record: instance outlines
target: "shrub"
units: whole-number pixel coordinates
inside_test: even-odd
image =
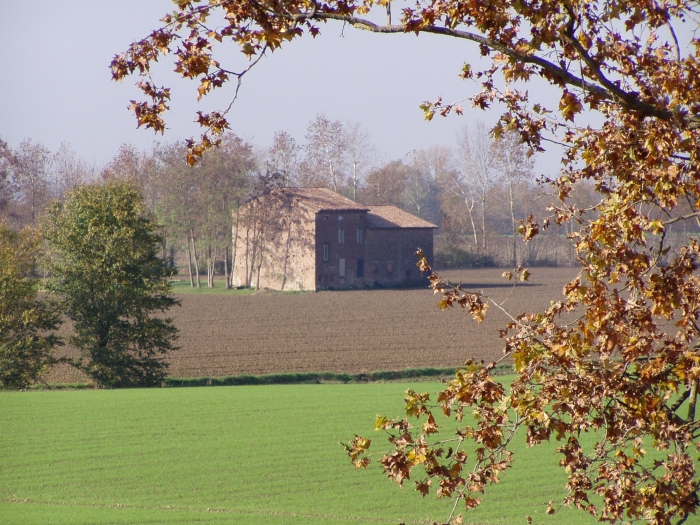
[[[492,256],[474,253],[458,247],[448,245],[437,251],[434,256],[434,266],[437,268],[446,269],[469,268],[478,268],[497,267],[496,262]]]

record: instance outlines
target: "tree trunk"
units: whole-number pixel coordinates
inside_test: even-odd
[[[247,280],[249,288],[253,286],[253,280],[258,252],[258,246],[259,236],[257,220],[257,208],[253,214],[253,234],[251,242],[250,267],[250,276]]]
[[[193,252],[194,256],[196,275],[197,284],[197,288],[201,288],[200,272],[199,255],[196,248],[196,241],[193,230],[190,229],[192,245]]]
[[[465,203],[467,207],[469,217],[472,229],[476,252],[479,253],[479,246],[477,230],[475,224],[473,213],[474,203],[474,198],[469,206],[469,199],[465,196]]]
[[[207,268],[207,284],[208,288],[213,288],[213,281],[214,261],[212,255],[212,247],[210,243],[208,247]]]
[[[283,272],[283,277],[281,287],[283,291],[286,284],[288,267],[288,263],[289,255],[291,244],[291,231],[293,222],[292,217],[292,209],[290,206],[290,212],[288,218],[287,237],[286,241],[284,261]]]
[[[229,268],[229,252],[230,246],[226,245],[224,252],[224,261],[225,283],[225,289],[231,289],[230,275],[231,275]]]
[[[192,269],[192,255],[190,243],[190,239],[189,235],[186,235],[186,241],[188,260],[188,267],[190,282],[191,287],[194,287],[194,283]]]
[[[239,206],[236,209],[236,218],[232,230],[231,235],[232,239],[231,254],[231,266],[230,275],[228,283],[228,288],[232,288],[233,275],[235,270],[235,266],[237,251],[237,242],[239,231]]]
[[[31,222],[32,226],[34,226],[36,221],[36,192],[34,188],[32,186],[31,193]]]
[[[216,262],[218,259],[218,250],[216,244],[212,247],[210,244],[209,249],[209,255],[210,255],[208,263],[208,288],[215,288],[215,283],[214,279],[216,268]]]
[[[482,253],[486,254],[487,247],[486,238],[486,231],[485,227],[486,219],[485,221],[486,209],[486,199],[485,188],[482,193],[481,200],[481,219],[482,241]]]

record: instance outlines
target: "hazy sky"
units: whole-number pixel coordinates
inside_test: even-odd
[[[233,92],[233,85],[197,104],[196,83],[177,79],[167,58],[155,71],[155,82],[173,87],[172,109],[165,117],[169,128],[163,137],[148,130],[136,129],[134,116],[127,110],[130,99],[141,98],[134,84],[136,77],[121,83],[111,82],[109,64],[113,56],[158,26],[158,19],[173,8],[170,0],[122,0],[115,2],[88,0],[36,0],[32,2],[4,2],[0,41],[4,58],[0,81],[0,137],[14,147],[27,137],[41,142],[54,151],[65,141],[83,158],[100,166],[110,159],[123,142],[147,149],[154,141],[171,141],[197,135],[199,127],[192,123],[196,111],[225,107]],[[309,121],[322,112],[329,118],[360,122],[369,131],[384,161],[402,157],[411,150],[435,144],[452,145],[459,128],[479,118],[492,125],[499,111],[468,110],[463,117],[437,118],[427,123],[418,107],[421,102],[442,96],[446,102],[463,98],[479,91],[479,85],[457,78],[463,62],[478,62],[478,49],[471,43],[430,35],[376,35],[331,23],[322,26],[320,38],[303,37],[262,60],[246,77],[230,119],[234,132],[262,148],[268,147],[276,130],[288,131],[301,143]],[[234,67],[245,64],[245,58],[231,45],[222,63]],[[540,170],[548,171],[556,169],[556,153],[537,165]]]

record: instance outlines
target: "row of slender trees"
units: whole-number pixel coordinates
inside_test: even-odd
[[[41,144],[26,139],[14,150],[0,140],[0,217],[16,229],[35,224],[51,201],[60,200],[69,188],[88,181],[127,181],[139,189],[162,227],[162,257],[188,269],[191,286],[202,286],[200,275],[207,274],[207,286],[214,286],[214,274],[224,274],[226,287],[231,285],[233,211],[275,175],[275,183],[290,186],[326,186],[364,205],[392,204],[438,225],[437,265],[571,265],[574,261],[573,248],[567,237],[575,233],[576,221],[548,229],[527,245],[519,240],[521,221],[531,215],[540,218],[548,216],[548,208],[559,199],[535,179],[533,162],[515,136],[494,141],[483,123],[462,130],[452,147],[434,146],[409,152],[404,158],[387,162],[379,158],[369,133],[359,124],[333,121],[320,114],[309,123],[305,141],[299,144],[289,133],[277,132],[269,149],[263,150],[233,134],[226,135],[219,146],[190,168],[186,161],[185,145],[181,143],[157,144],[145,152],[124,144],[108,165],[98,168],[83,161],[65,144],[54,154]],[[595,206],[594,191],[579,186],[571,206],[584,210]]]
[[[62,144],[57,152],[51,152],[46,146],[27,138],[14,149],[10,148],[6,142],[0,139],[0,217],[16,230],[35,225],[51,201],[62,199],[67,190],[82,183],[96,179],[97,169],[78,157],[68,144]]]

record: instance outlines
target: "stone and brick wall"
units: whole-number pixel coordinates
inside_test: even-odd
[[[316,283],[314,263],[315,241],[315,228],[314,213],[300,206],[296,206],[292,199],[280,199],[273,196],[263,201],[248,204],[240,210],[239,215],[234,221],[235,257],[233,268],[232,282],[234,286],[268,288],[280,290],[316,290]]]
[[[417,260],[415,253],[419,247],[426,253],[432,265],[433,241],[433,228],[408,228],[374,229],[366,227],[366,213],[358,212],[345,213],[344,212],[320,212],[316,219],[316,259],[317,289],[387,285],[422,282],[425,278],[421,276],[416,264]],[[343,228],[344,243],[340,244],[339,228]],[[328,257],[324,261],[324,252]],[[361,232],[358,237],[358,228]],[[341,275],[344,267],[345,273]]]
[[[317,284],[317,289],[332,288],[339,288],[366,285],[364,257],[366,236],[366,211],[321,211],[316,214],[316,252],[315,256]]]
[[[406,228],[404,229],[368,229],[365,248],[366,252],[365,274],[369,285],[389,285],[403,283],[419,283],[426,279],[425,275],[421,277],[420,272],[416,265],[417,260],[415,253],[418,248],[422,249],[432,265],[433,241],[433,228]]]

